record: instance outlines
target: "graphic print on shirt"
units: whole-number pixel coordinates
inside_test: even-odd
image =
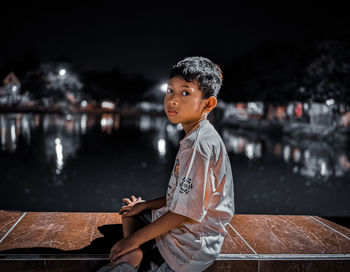
[[[189,190],[193,188],[192,182],[191,178],[183,178],[179,185],[180,187],[180,193],[183,193],[188,194]]]
[[[178,184],[179,172],[179,159],[177,158],[176,157],[174,170],[174,174],[176,181],[176,185]]]

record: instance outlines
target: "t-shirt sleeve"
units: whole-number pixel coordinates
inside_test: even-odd
[[[184,151],[179,154],[179,168],[176,187],[172,201],[170,205],[170,211],[183,215],[198,222],[202,221],[208,209],[211,193],[207,188],[207,181],[209,173],[209,159],[204,154],[193,148]]]

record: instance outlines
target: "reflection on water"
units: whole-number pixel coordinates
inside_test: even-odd
[[[76,151],[80,146],[80,136],[86,134],[88,130],[100,123],[101,132],[111,135],[113,131],[117,131],[120,127],[120,114],[109,114],[96,115],[78,114],[70,115],[47,114],[41,116],[37,114],[0,114],[1,136],[1,146],[3,151],[20,152],[19,143],[30,146],[32,134],[35,130],[41,129],[40,124],[45,135],[44,142],[46,156],[48,161],[53,161],[55,166],[55,172],[58,176],[64,168],[64,160],[75,155]],[[269,152],[287,164],[291,172],[310,178],[326,180],[329,176],[343,177],[350,169],[350,157],[347,149],[340,145],[332,145],[326,142],[313,139],[296,140],[289,138],[283,138],[276,141],[265,137],[257,137],[256,133],[247,131],[239,131],[229,128],[222,128],[222,136],[229,153],[241,154],[251,160],[256,160],[261,158]],[[166,153],[167,141],[171,141],[174,146],[180,141],[181,124],[175,126],[162,117],[152,117],[148,115],[141,115],[138,120],[131,120],[143,134],[151,130],[155,132],[153,145],[162,158]]]
[[[44,148],[46,156],[47,161],[51,163],[55,168],[54,173],[59,176],[65,166],[65,161],[70,157],[74,156],[77,150],[80,146],[80,135],[86,132],[86,123],[82,122],[82,120],[86,119],[85,115],[71,115],[69,114],[65,116],[61,115],[44,115],[42,119],[44,136]],[[57,186],[63,185],[60,179],[55,178],[54,181]]]
[[[112,132],[112,130],[118,130],[120,125],[120,114],[102,114],[100,123],[101,125],[101,130],[106,133],[109,134],[113,133]]]
[[[25,140],[27,144],[30,144],[31,138],[31,130],[36,126],[38,121],[37,116],[34,117],[30,115],[26,114],[9,114],[5,115],[0,115],[1,139],[1,146],[2,150],[16,151],[17,147],[18,136],[22,135]]]
[[[108,113],[100,115],[82,114],[69,114],[65,115],[53,114],[0,114],[1,141],[0,162],[1,167],[0,180],[18,184],[13,186],[14,194],[9,193],[12,203],[7,205],[0,201],[1,208],[22,209],[31,205],[43,210],[43,204],[51,203],[46,210],[110,210],[111,205],[118,209],[121,197],[138,190],[143,195],[150,198],[159,196],[165,189],[179,142],[185,136],[181,126],[172,124],[163,116],[144,115],[133,117],[124,117],[117,114]],[[286,213],[303,212],[302,208],[291,208],[295,199],[302,193],[307,199],[321,188],[313,187],[316,191],[308,191],[307,187],[325,184],[329,187],[322,188],[322,194],[327,194],[330,184],[339,181],[337,189],[344,194],[349,191],[350,161],[350,153],[347,143],[330,143],[314,139],[295,139],[284,136],[276,139],[266,134],[226,127],[216,127],[222,136],[230,157],[236,177],[235,188],[237,211],[247,205],[265,205],[265,212],[280,212],[282,204],[291,203]],[[350,216],[348,202],[339,204],[342,210],[341,214]],[[297,177],[302,178],[304,185],[292,192]],[[14,191],[24,186],[25,197],[18,196]],[[273,203],[277,195],[282,195],[280,203]],[[18,206],[17,196],[27,202]],[[273,189],[278,182],[281,187],[280,193]],[[249,189],[244,189],[245,178],[250,184]],[[269,181],[277,172],[279,176],[275,180]],[[266,190],[268,182],[272,187],[270,191]],[[159,179],[163,181],[163,185],[158,187]],[[57,206],[49,206],[54,202],[58,202]],[[257,192],[248,191],[255,187]],[[281,185],[287,179],[288,185]],[[38,195],[34,196],[32,191],[37,191]],[[254,211],[256,207],[252,206],[250,210]],[[57,189],[61,190],[58,197]],[[245,176],[239,176],[240,171]],[[77,200],[77,194],[82,198]],[[299,202],[305,204],[305,199]],[[260,185],[266,186],[259,189]]]
[[[265,137],[259,137],[254,133],[245,131],[243,134],[238,131],[224,128],[222,136],[228,151],[237,154],[243,154],[249,159],[261,159],[266,153],[270,153],[281,160],[288,165],[290,171],[296,174],[317,180],[327,180],[330,176],[342,177],[348,172],[350,172],[350,155],[349,150],[340,145],[332,145],[329,143],[315,139],[300,139],[296,140],[288,137],[282,137],[282,139],[273,140]],[[265,150],[262,149],[264,145]]]

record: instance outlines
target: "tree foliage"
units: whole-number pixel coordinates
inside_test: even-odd
[[[350,104],[350,43],[346,41],[338,41],[334,40],[332,41],[323,41],[316,43],[314,47],[315,49],[310,59],[306,68],[302,83],[304,85],[310,100],[320,102],[324,102],[328,99],[332,99],[336,102]]]
[[[249,101],[258,100],[271,103],[281,104],[292,100],[324,102],[328,99],[333,99],[338,102],[350,104],[350,51],[349,42],[337,40],[331,41],[310,41],[296,42],[288,44],[284,43],[265,43],[250,54],[235,59],[230,66],[224,69],[224,84],[220,95],[224,100],[231,101]]]

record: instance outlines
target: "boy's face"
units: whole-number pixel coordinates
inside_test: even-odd
[[[207,100],[202,98],[202,91],[198,89],[197,83],[193,82],[188,82],[180,76],[172,78],[168,81],[168,89],[164,101],[164,109],[166,113],[168,118],[172,123],[177,124],[181,123],[182,125],[191,124],[196,122],[202,118],[204,113],[205,114],[209,112],[205,111]]]

